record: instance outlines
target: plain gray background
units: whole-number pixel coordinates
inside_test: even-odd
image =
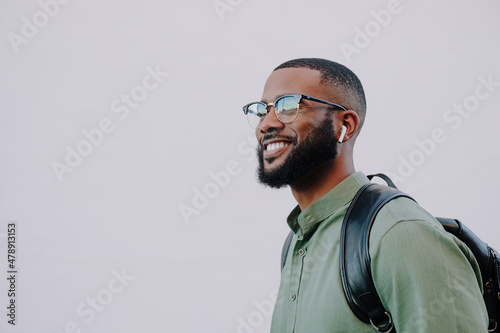
[[[265,80],[275,66],[296,57],[323,57],[351,67],[364,84],[368,103],[367,120],[356,146],[355,166],[366,173],[385,172],[395,175],[397,184],[435,215],[458,217],[486,241],[500,250],[498,218],[500,157],[498,134],[500,91],[499,2],[491,0],[474,1],[254,1],[246,0],[164,1],[11,1],[0,1],[1,69],[0,83],[0,252],[0,267],[7,275],[7,223],[17,221],[17,326],[7,325],[7,280],[0,279],[1,329],[8,332],[269,332],[270,308],[279,280],[279,254],[288,229],[284,219],[296,204],[288,189],[277,191],[264,188],[256,183],[253,130],[248,127],[240,106],[260,98]],[[69,158],[74,167],[67,166],[68,151],[81,149],[87,156]],[[440,142],[428,143],[436,132]],[[116,279],[123,271],[128,278]],[[59,165],[59,178],[53,165]],[[94,138],[91,144],[84,133]]]

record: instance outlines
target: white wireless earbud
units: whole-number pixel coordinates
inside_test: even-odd
[[[340,143],[342,143],[345,136],[347,130],[346,126],[343,125],[341,130],[341,134],[340,137],[338,141]]]

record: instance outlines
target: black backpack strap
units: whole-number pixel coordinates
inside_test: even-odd
[[[369,253],[369,238],[370,230],[377,214],[384,205],[391,200],[398,197],[407,197],[413,200],[410,196],[394,188],[372,183],[368,183],[360,189],[352,201],[344,218],[341,232],[340,265],[341,278],[346,298],[353,313],[363,322],[370,323],[377,332],[390,332],[395,333],[394,327],[390,313],[385,310],[376,291],[371,274],[371,259]]]
[[[291,244],[294,233],[293,231],[290,231],[283,245],[282,251],[281,254],[281,270],[283,270],[287,257],[290,245]]]
[[[293,236],[293,231],[290,231],[283,245],[281,253],[281,270],[283,269],[286,261],[289,249]],[[396,186],[389,177],[384,174],[380,173],[376,173],[378,174],[371,174],[367,176],[370,180],[374,177],[378,177],[384,179],[390,187],[397,188]]]
[[[397,189],[396,185],[394,183],[389,177],[384,174],[380,173],[376,173],[378,174],[371,174],[366,177],[370,179],[371,181],[373,177],[378,177],[384,180],[388,185],[389,186],[393,188]]]

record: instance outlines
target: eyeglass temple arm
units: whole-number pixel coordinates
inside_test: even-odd
[[[346,108],[338,104],[330,102],[316,98],[305,95],[302,95],[302,98],[309,100],[318,102],[333,106],[334,106],[343,110],[346,111]]]

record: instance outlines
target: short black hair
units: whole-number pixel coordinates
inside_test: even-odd
[[[324,84],[326,83],[338,90],[344,101],[333,101],[346,107],[356,112],[360,119],[360,124],[358,129],[358,133],[362,126],[363,125],[366,113],[366,100],[364,90],[360,80],[350,69],[336,62],[319,58],[300,58],[287,61],[275,68],[274,71],[285,68],[307,68],[317,70],[321,73],[321,83]]]

